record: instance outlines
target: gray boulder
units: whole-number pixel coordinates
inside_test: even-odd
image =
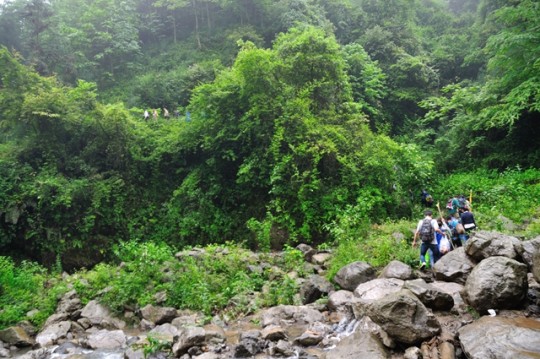
[[[534,239],[522,242],[523,251],[522,256],[523,261],[530,267],[528,268],[532,268],[533,264],[533,259],[535,255],[536,254],[540,252],[540,236],[539,236],[535,238]]]
[[[355,296],[353,292],[345,290],[340,290],[332,292],[329,296],[327,304],[328,308],[335,311],[344,310],[350,305],[357,301],[358,298]]]
[[[435,278],[440,281],[455,282],[460,284],[464,284],[475,265],[467,255],[466,255],[463,247],[459,247],[441,257],[441,259],[435,263],[434,268]]]
[[[309,245],[302,243],[295,248],[302,252],[304,256],[304,258],[307,262],[311,262],[312,260],[313,254],[314,256],[317,252],[314,248]]]
[[[324,318],[323,314],[317,310],[304,306],[280,305],[280,306],[269,308],[261,313],[261,323],[263,328],[270,325],[276,325],[287,326],[293,324],[309,324],[317,322],[322,322]]]
[[[45,347],[56,343],[60,338],[65,338],[67,334],[71,328],[71,322],[67,321],[62,321],[64,322],[55,323],[51,325],[44,328],[36,337],[36,341],[41,347]]]
[[[518,308],[523,302],[526,296],[528,287],[527,278],[527,265],[506,257],[490,257],[479,263],[473,270],[467,280],[464,290],[464,294],[468,303],[478,311],[485,311],[490,308],[495,309],[509,309]]]
[[[386,359],[390,357],[389,353],[379,339],[375,335],[368,332],[358,330],[351,335],[343,339],[331,350],[326,355],[326,359],[357,359],[361,358],[378,359]]]
[[[141,309],[141,316],[148,321],[154,323],[158,325],[165,323],[170,322],[177,316],[177,309],[170,307],[166,307],[154,306],[149,304],[142,308]]]
[[[375,301],[385,297],[386,295],[400,291],[403,288],[405,281],[393,278],[388,279],[382,278],[380,279],[374,279],[368,282],[359,285],[354,291],[355,296],[363,300],[368,301]]]
[[[393,260],[383,269],[379,277],[382,278],[394,278],[404,280],[413,279],[413,273],[412,268],[408,265],[400,261]]]
[[[538,252],[536,252],[532,260],[532,272],[533,276],[537,282],[540,282],[540,251]]]
[[[125,322],[113,317],[108,309],[95,300],[92,300],[84,307],[81,313],[81,317],[88,320],[91,325],[100,327],[108,329],[123,329],[125,326]]]
[[[478,231],[466,242],[465,249],[466,254],[478,262],[486,258],[494,256],[501,256],[513,259],[517,259],[523,251],[522,245],[520,239],[497,232],[483,231]]]
[[[431,338],[440,333],[441,329],[440,325],[433,313],[428,310],[420,300],[413,295],[410,291],[404,290],[397,293],[390,294],[383,298],[370,304],[367,315],[396,341],[406,344],[415,344]]]
[[[300,291],[300,295],[303,304],[307,304],[312,303],[335,290],[334,289],[333,285],[327,280],[323,277],[318,275],[311,275],[302,285]]]
[[[276,341],[288,338],[285,330],[282,326],[271,325],[266,327],[261,331],[262,338],[265,340],[272,341]]]
[[[464,286],[460,284],[451,282],[435,281],[429,284],[448,294],[453,297],[454,305],[453,311],[454,309],[458,314],[463,314],[467,312],[467,306],[464,301],[461,294],[464,288]]]
[[[12,326],[0,331],[0,341],[10,345],[14,345],[18,347],[24,347],[33,345],[34,341],[22,327],[18,326]]]
[[[422,303],[428,307],[437,310],[450,310],[454,305],[454,301],[451,295],[430,284],[426,283],[423,279],[416,279],[416,280],[405,281],[405,288],[411,291],[415,296],[419,298]]]
[[[109,350],[120,349],[125,348],[126,344],[126,337],[122,330],[114,330],[110,331],[105,329],[103,329],[89,335],[87,339],[87,345],[91,348],[96,350],[99,349],[105,349]]]
[[[199,346],[203,344],[206,337],[206,333],[204,329],[200,327],[185,327],[180,330],[177,341],[174,344],[172,350],[175,357],[179,357],[182,355],[187,353],[189,349],[195,346]]]
[[[78,316],[82,307],[81,301],[78,296],[76,290],[71,290],[65,294],[60,301],[57,306],[56,313],[65,313],[69,314],[72,320],[76,320]]]
[[[235,357],[239,357],[241,358],[248,357],[252,357],[262,351],[264,344],[260,332],[256,330],[251,330],[246,332],[241,333],[238,343],[235,348]]]
[[[503,358],[522,359],[531,359],[540,357],[540,323],[538,320],[526,318],[509,318],[485,316],[476,321],[459,329],[459,339],[464,352],[469,359]]]
[[[358,261],[347,265],[339,270],[333,279],[341,288],[347,290],[354,291],[359,284],[367,282],[375,278],[375,270],[372,266],[365,262]]]

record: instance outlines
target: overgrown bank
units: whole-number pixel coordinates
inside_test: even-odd
[[[2,285],[0,300],[3,309],[0,313],[0,325],[5,326],[27,319],[39,326],[54,311],[57,299],[72,286],[84,301],[99,298],[111,308],[119,312],[126,308],[140,308],[146,304],[159,302],[179,308],[199,310],[210,316],[218,312],[232,317],[244,315],[260,308],[280,304],[298,303],[298,288],[294,279],[285,274],[294,271],[300,276],[307,276],[311,270],[304,266],[303,253],[290,247],[279,256],[271,252],[262,252],[257,255],[269,264],[265,268],[256,268],[249,265],[255,258],[254,254],[238,244],[214,245],[188,251],[175,257],[177,250],[163,242],[150,242],[130,241],[115,246],[110,262],[102,263],[91,269],[79,271],[70,276],[69,284],[61,279],[61,262],[50,271],[30,262],[16,263],[6,257],[1,257],[0,278]],[[483,171],[466,174],[458,174],[444,178],[434,186],[435,199],[443,202],[448,194],[472,190],[474,211],[480,228],[484,230],[496,230],[526,239],[540,235],[540,209],[536,200],[540,194],[540,170],[511,170],[501,174]],[[366,261],[379,269],[395,259],[414,266],[418,263],[418,250],[411,247],[412,232],[416,224],[415,220],[388,221],[380,224],[371,225],[351,207],[348,213],[333,224],[330,231],[336,240],[319,246],[319,250],[329,249],[332,253],[332,260],[328,266],[327,276],[330,280],[340,268],[355,261]],[[419,218],[422,210],[418,205],[414,211]],[[261,293],[259,298],[251,297],[254,292]]]

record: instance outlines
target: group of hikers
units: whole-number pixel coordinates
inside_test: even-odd
[[[446,206],[446,215],[444,216],[438,204],[437,207],[439,214],[439,218],[434,218],[432,210],[428,208],[424,212],[424,219],[419,221],[414,235],[413,246],[417,247],[417,240],[420,239],[420,269],[426,268],[426,254],[430,251],[430,261],[431,267],[445,254],[457,247],[464,245],[469,237],[470,233],[477,228],[473,213],[471,211],[471,203],[463,194],[449,199]],[[433,207],[433,198],[427,191],[422,190],[421,196],[423,205],[427,207]]]
[[[170,114],[167,108],[163,108],[161,112],[162,112],[162,116],[166,119],[170,119]],[[151,111],[153,120],[158,120],[159,116],[158,110],[156,109],[152,109]],[[144,120],[146,120],[146,121],[150,119],[150,112],[146,109],[143,114]],[[176,117],[176,118],[180,117],[180,113],[177,109],[174,112],[174,117]]]

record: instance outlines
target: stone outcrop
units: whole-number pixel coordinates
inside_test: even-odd
[[[15,357],[24,359],[98,357],[134,359],[161,359],[172,357],[184,359],[279,358],[325,359],[340,358],[468,359],[509,357],[518,358],[540,358],[539,342],[540,322],[540,263],[539,238],[519,244],[503,235],[489,232],[479,232],[467,247],[475,255],[474,259],[461,247],[445,255],[435,266],[434,270],[417,271],[398,261],[390,262],[376,279],[374,269],[360,261],[345,267],[335,278],[341,289],[336,291],[323,275],[330,252],[319,252],[306,245],[300,246],[306,261],[303,268],[288,274],[295,279],[300,289],[295,302],[305,305],[282,305],[266,309],[231,322],[227,315],[213,317],[211,323],[204,325],[208,318],[201,313],[151,305],[126,308],[124,315],[132,327],[123,331],[125,323],[96,301],[91,301],[83,308],[75,291],[68,292],[59,300],[56,312],[50,316],[37,336],[28,322],[0,331],[0,357]],[[257,261],[254,253],[246,264],[248,270],[259,273],[271,267],[269,263]],[[482,314],[495,308],[494,317],[485,316],[476,321],[471,307]],[[196,249],[181,253],[197,259],[203,252]],[[34,346],[22,355],[16,346]],[[306,279],[300,278],[300,273],[319,273]],[[155,297],[156,303],[164,301],[167,293],[163,292],[159,297]],[[249,299],[256,303],[259,293],[249,293]],[[231,298],[228,309],[233,309],[237,299]],[[216,255],[228,255],[224,250]]]
[[[308,304],[312,303],[325,296],[325,297],[334,290],[333,285],[327,280],[323,277],[319,275],[312,275],[303,283],[300,289],[300,295],[303,304]]]
[[[408,265],[400,261],[394,260],[389,263],[382,271],[379,277],[382,278],[394,278],[404,280],[408,280],[413,278],[413,273],[412,268]]]
[[[369,317],[392,337],[399,342],[406,344],[414,344],[433,337],[440,333],[441,327],[433,313],[427,309],[421,301],[409,291],[403,289],[402,291],[388,295],[381,299],[371,303],[367,312]]]
[[[366,262],[354,262],[340,269],[336,274],[333,279],[341,288],[347,290],[354,291],[358,285],[369,281],[375,278],[376,273],[374,268]]]
[[[528,287],[527,278],[527,265],[506,257],[490,257],[479,263],[473,270],[467,280],[464,290],[467,302],[478,311],[485,311],[489,309],[511,309],[521,307],[526,296]]]
[[[426,306],[435,310],[450,310],[454,305],[454,301],[451,295],[430,284],[426,283],[423,279],[416,279],[416,280],[405,281],[405,288],[409,290]]]
[[[390,294],[395,293],[399,291],[403,288],[405,282],[402,280],[392,278],[388,279],[382,278],[380,279],[375,279],[362,284],[357,287],[354,292],[355,296],[365,301],[375,301],[381,299]]]
[[[357,359],[361,358],[380,359],[386,359],[390,357],[388,351],[376,336],[368,332],[356,331],[356,332],[340,341],[335,348],[329,351],[326,355],[326,359]]]
[[[524,359],[540,358],[540,322],[538,319],[522,318],[511,318],[493,317],[485,316],[474,322],[459,329],[459,339],[464,352],[469,359],[501,358]]]
[[[177,315],[177,309],[170,307],[164,307],[154,306],[150,304],[140,309],[142,318],[147,320],[152,323],[159,325],[164,323],[171,322]]]
[[[529,265],[529,269],[531,269],[533,265],[533,259],[536,254],[540,252],[540,236],[539,236],[535,238],[534,239],[522,242],[522,246],[523,250],[522,254],[522,258],[525,264]]]
[[[517,238],[496,232],[482,231],[478,231],[466,242],[465,251],[472,259],[478,262],[486,258],[493,256],[501,256],[513,259],[517,259],[523,251],[522,244]]]
[[[468,276],[471,272],[475,265],[474,263],[466,254],[463,247],[459,247],[442,256],[440,260],[435,263],[434,267],[435,279],[442,281],[455,282],[461,284],[465,284]]]

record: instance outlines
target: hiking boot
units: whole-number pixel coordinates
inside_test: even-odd
[[[421,263],[420,268],[419,266],[419,270],[423,271],[426,267],[426,263]]]

